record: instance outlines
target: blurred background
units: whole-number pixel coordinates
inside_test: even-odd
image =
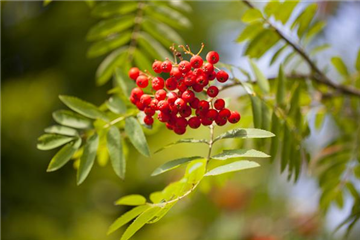
[[[115,200],[124,195],[135,193],[146,195],[163,188],[167,183],[180,178],[184,169],[180,169],[171,174],[150,178],[151,172],[162,163],[185,155],[196,155],[203,150],[187,145],[179,145],[146,159],[130,148],[126,180],[122,181],[114,174],[110,166],[103,167],[95,166],[87,180],[80,186],[76,187],[76,173],[71,163],[60,170],[52,173],[46,173],[47,166],[55,151],[43,152],[36,149],[36,143],[44,128],[53,124],[51,112],[64,107],[58,99],[59,94],[74,95],[99,105],[108,97],[106,91],[111,88],[111,83],[101,87],[96,87],[94,77],[96,69],[102,58],[88,59],[86,53],[89,43],[85,41],[86,32],[97,22],[90,14],[90,7],[83,2],[54,2],[44,7],[42,2],[8,2],[1,2],[1,95],[2,101],[1,116],[1,158],[2,218],[1,235],[3,240],[72,240],[119,239],[123,230],[106,237],[107,227],[128,208],[113,205]],[[160,240],[164,239],[181,240],[230,240],[241,239],[248,240],[307,239],[340,239],[342,231],[333,235],[334,228],[348,215],[350,204],[345,201],[345,208],[341,210],[333,207],[324,219],[317,213],[319,192],[316,182],[305,170],[298,184],[286,183],[286,173],[281,176],[276,165],[264,161],[261,168],[245,171],[225,179],[217,179],[203,184],[197,192],[174,207],[166,217],[156,224],[147,226],[135,235],[133,239]],[[240,19],[245,7],[237,1],[221,2],[191,1],[193,12],[187,15],[193,24],[192,29],[181,33],[186,42],[195,49],[203,42],[207,45],[205,51],[214,50],[219,52],[223,62],[248,68],[247,58],[242,57],[243,45],[234,41],[244,27]],[[360,45],[360,3],[350,2],[320,2],[318,17],[326,20],[328,24],[318,41],[333,44],[332,52],[323,52],[324,59],[331,54],[340,55],[347,62],[352,63],[356,57],[355,51]],[[180,137],[161,127],[158,131],[149,132],[148,141],[152,152]],[[278,66],[268,67],[268,60],[265,55],[259,62],[260,66],[269,76],[275,73]],[[199,131],[189,131],[185,137],[207,136],[206,128]],[[360,229],[358,224],[349,239],[358,239]],[[243,113],[242,124],[248,124],[250,118]],[[244,102],[242,109],[248,113],[248,102]],[[319,65],[323,64],[320,57]]]

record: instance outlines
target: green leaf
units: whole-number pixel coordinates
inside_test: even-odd
[[[283,142],[281,157],[281,171],[282,173],[285,169],[289,161],[290,156],[290,152],[292,143],[292,139],[293,141],[289,127],[285,124],[284,127]]]
[[[140,124],[139,123],[134,117],[130,117],[125,119],[125,131],[131,142],[138,151],[145,156],[149,157],[150,156],[150,152],[147,143],[145,136]]]
[[[233,138],[267,138],[276,136],[272,133],[261,129],[251,128],[237,128],[239,129],[234,129],[226,132],[223,134],[222,134],[215,138],[214,142],[220,140],[220,139]]]
[[[125,60],[127,55],[124,47],[123,47],[114,51],[105,58],[99,66],[96,72],[96,84],[99,86],[103,85],[109,81],[113,74],[116,68],[122,65]]]
[[[279,35],[274,31],[270,29],[265,29],[256,36],[248,45],[245,51],[245,55],[249,56],[251,58],[257,58],[257,59],[261,57],[279,41],[280,39]]]
[[[109,36],[113,34],[121,32],[130,28],[134,25],[135,21],[134,22],[135,16],[133,15],[129,15],[131,16],[126,16],[114,18],[109,19],[101,21],[89,30],[89,31],[86,37],[88,41],[100,40],[101,39]]]
[[[130,96],[132,89],[136,87],[136,86],[135,82],[130,80],[128,76],[124,73],[122,69],[118,68],[117,68],[115,72],[115,79],[118,86],[120,87],[127,98]]]
[[[283,70],[283,66],[281,65],[280,64],[279,71],[277,81],[276,101],[276,104],[279,106],[284,106],[285,104],[285,98],[286,94],[285,89],[286,77]]]
[[[208,144],[208,141],[204,139],[198,139],[188,138],[184,138],[186,139],[181,139],[175,142],[169,144],[161,148],[154,152],[155,153],[157,153],[161,151],[174,145],[180,144],[183,143],[203,143]]]
[[[124,155],[123,149],[122,140],[120,132],[118,128],[114,126],[111,126],[107,134],[107,147],[112,165],[113,168],[115,172],[121,179],[125,178],[126,165],[126,161]]]
[[[77,136],[78,134],[77,130],[67,127],[59,125],[54,125],[49,127],[44,130],[46,133],[50,133],[63,135],[70,136]]]
[[[261,113],[262,111],[261,118],[261,128],[265,130],[270,130],[271,116],[270,108],[268,107],[264,101],[261,101]]]
[[[109,228],[107,233],[108,235],[115,231],[138,216],[139,215],[150,208],[150,205],[143,205],[136,207],[127,212],[117,219]]]
[[[310,40],[310,39],[321,31],[323,30],[323,29],[326,25],[326,23],[322,21],[320,21],[313,24],[313,25],[306,34],[305,38],[306,40]]]
[[[339,57],[333,57],[332,59],[331,57],[331,61],[334,66],[339,73],[344,76],[348,76],[348,70],[345,64],[341,58]]]
[[[125,1],[117,2],[113,1],[111,2],[101,2],[97,4],[96,4],[91,13],[94,16],[98,17],[107,18],[116,15],[122,15],[130,13],[136,10],[138,6],[138,3],[134,1]]]
[[[297,33],[299,37],[302,37],[303,34],[309,26],[311,22],[314,18],[314,16],[316,13],[317,8],[317,4],[313,3],[315,4],[310,4],[297,18],[293,23],[291,27],[291,29],[294,29],[297,25],[298,27]]]
[[[59,110],[54,112],[53,113],[52,117],[53,115],[54,120],[60,124],[70,127],[73,127],[79,129],[84,129],[91,128],[92,126],[92,122],[91,120],[80,115],[71,111],[67,110]]]
[[[171,59],[170,58],[172,57],[167,49],[166,49],[156,40],[150,35],[148,33],[144,32],[140,32],[138,36],[138,43],[141,48],[149,54],[149,56],[154,57],[152,58],[160,60],[164,60],[167,58]]]
[[[167,162],[166,163],[162,165],[154,171],[151,175],[152,176],[156,176],[165,172],[169,171],[178,167],[183,164],[187,163],[194,160],[202,158],[203,157],[198,156],[194,156],[192,157],[188,157],[177,159]]]
[[[52,0],[44,0],[43,5],[44,6],[46,6],[52,2]]]
[[[262,106],[261,100],[256,96],[254,96],[250,95],[252,109],[253,117],[253,123],[255,128],[261,128],[262,124],[262,109],[261,104]]]
[[[248,23],[255,21],[260,20],[264,17],[263,16],[260,10],[254,8],[250,8],[244,13],[241,19],[243,22]]]
[[[148,224],[152,224],[158,222],[161,218],[165,216],[168,211],[178,202],[176,201],[174,201],[174,202],[166,204],[166,205],[162,207],[160,211],[148,222]]]
[[[252,39],[260,33],[264,29],[263,27],[263,23],[259,22],[254,22],[251,24],[246,26],[245,28],[238,37],[236,41],[238,42],[242,42],[248,39]]]
[[[69,143],[60,149],[55,155],[52,159],[48,167],[47,172],[51,172],[57,170],[66,164],[71,158],[79,148],[81,144],[81,139],[79,138],[74,142]]]
[[[356,61],[355,66],[356,70],[360,72],[360,49],[359,49]]]
[[[152,63],[146,55],[144,55],[144,53],[138,49],[135,49],[134,54],[134,60],[137,67],[138,65],[139,69],[143,70],[151,69],[152,72]]]
[[[144,9],[146,14],[157,20],[161,22],[163,22],[172,27],[179,29],[186,29],[191,27],[192,25],[189,19],[179,12],[166,6],[149,6]]]
[[[127,109],[125,104],[121,98],[115,95],[114,95],[106,102],[106,106],[107,106],[109,110],[117,114],[122,114],[126,113]]]
[[[211,159],[221,160],[225,160],[233,158],[247,157],[248,158],[265,158],[270,157],[270,156],[260,151],[259,151],[252,149],[236,149],[232,150],[225,150],[221,153],[211,157]]]
[[[325,50],[331,47],[330,46],[329,44],[325,44],[323,45],[322,45],[315,47],[310,51],[310,55],[313,55],[317,53]]]
[[[185,172],[185,177],[186,183],[191,184],[189,185],[194,186],[194,184],[197,184],[203,177],[205,173],[206,169],[206,159],[199,159],[201,160],[196,160],[189,163]],[[184,190],[182,187],[178,193],[178,196],[182,195]]]
[[[99,143],[99,138],[97,133],[95,133],[90,137],[89,137],[84,147],[83,153],[80,159],[80,163],[77,174],[77,184],[80,185],[86,178],[90,172],[95,160],[96,155]]]
[[[147,223],[158,214],[161,209],[161,207],[152,207],[146,210],[136,218],[132,224],[128,227],[124,233],[121,238],[121,240],[127,240],[129,239],[139,230]]]
[[[258,167],[260,166],[258,163],[245,160],[241,160],[243,161],[239,161],[233,162],[229,164],[223,165],[219,167],[217,167],[209,171],[204,175],[207,176],[214,176],[231,172]]]
[[[261,91],[265,94],[269,93],[270,89],[270,86],[268,80],[257,66],[254,61],[250,59],[250,65],[255,75],[256,79],[256,80],[259,86]]]
[[[117,205],[124,205],[133,206],[144,205],[146,203],[146,199],[142,195],[136,194],[131,195],[125,196],[121,198],[114,203]]]
[[[270,62],[270,67],[274,62],[275,64],[275,62],[281,54],[287,47],[289,45],[284,44],[286,45],[284,45],[278,50],[276,52],[273,56]]]
[[[297,5],[299,1],[286,1],[282,2],[273,14],[275,18],[275,19],[280,21],[284,24],[286,23],[292,14],[294,9]]]
[[[59,96],[60,100],[71,109],[76,112],[86,117],[93,119],[102,119],[106,121],[108,121],[109,120],[105,113],[99,110],[99,108],[92,104],[75,97],[63,95]]]
[[[37,148],[40,150],[50,150],[56,148],[65,144],[73,140],[75,138],[66,136],[54,134],[44,134],[38,138],[39,143],[38,141]]]
[[[275,134],[276,135],[271,141],[270,151],[271,161],[272,161],[276,158],[278,149],[279,141],[279,135],[281,126],[281,122],[280,121],[276,115],[275,110],[272,115],[271,126],[271,132]]]
[[[272,0],[274,1],[269,1],[264,8],[264,13],[268,16],[266,17],[270,17],[276,13],[281,5],[281,2],[280,4],[279,0]]]
[[[97,57],[107,53],[117,48],[121,47],[127,43],[130,42],[131,36],[132,35],[131,31],[127,31],[125,32],[120,34],[116,36],[110,36],[110,37],[92,44],[87,53],[87,57],[92,58]]]
[[[283,61],[282,65],[285,66],[297,55],[297,52],[293,51],[291,52],[287,55]]]

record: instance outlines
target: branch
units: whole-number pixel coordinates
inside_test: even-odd
[[[288,38],[276,27],[266,18],[264,16],[263,19],[279,36],[282,39],[296,51],[304,60],[309,66],[314,73],[312,78],[311,79],[318,83],[325,85],[339,92],[350,95],[358,97],[360,97],[360,90],[356,88],[343,85],[335,83],[331,80],[322,72],[301,47],[301,46],[293,42]],[[242,1],[250,8],[256,9],[256,7],[251,3],[247,0],[240,0]]]

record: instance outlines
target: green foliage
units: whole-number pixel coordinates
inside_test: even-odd
[[[204,175],[207,176],[214,176],[231,172],[238,171],[246,169],[258,167],[260,166],[258,163],[250,161],[244,160],[240,161],[238,161],[223,165],[219,167],[217,167],[209,171]]]
[[[331,60],[332,63],[336,69],[341,75],[346,76],[348,75],[348,70],[345,64],[340,57],[333,57]]]
[[[124,179],[125,177],[126,162],[123,151],[123,146],[121,136],[121,134],[118,128],[114,126],[111,126],[107,134],[107,147],[112,165],[113,168],[115,172],[120,178]]]

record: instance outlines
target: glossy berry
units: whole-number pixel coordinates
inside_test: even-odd
[[[217,71],[216,78],[217,80],[222,83],[226,82],[228,80],[229,76],[225,71],[221,70],[218,72]]]
[[[131,96],[133,97],[137,100],[139,100],[142,95],[144,94],[142,89],[138,88],[134,88],[131,92]]]
[[[195,96],[194,92],[190,90],[187,90],[183,92],[181,97],[183,97],[181,98],[187,102],[192,102],[194,100]]]
[[[196,83],[196,85],[195,83],[192,87],[195,92],[202,92],[203,90],[203,86],[200,85]]]
[[[234,124],[235,123],[239,122],[240,118],[241,118],[239,113],[235,111],[231,111],[231,114],[228,119],[229,122]]]
[[[186,73],[190,71],[191,70],[191,66],[190,62],[184,60],[180,62],[178,66],[179,67],[179,71],[183,73]]]
[[[136,80],[136,84],[141,88],[146,88],[148,86],[149,80],[146,76],[139,76]]]
[[[181,128],[183,127],[176,127],[173,129],[175,133],[179,135],[183,135],[186,131],[186,128],[185,127]]]
[[[200,56],[196,55],[195,55],[190,59],[190,63],[193,68],[200,68],[203,64],[203,60]]]
[[[180,79],[182,77],[182,73],[180,71],[178,67],[173,67],[170,72],[170,76],[175,77],[173,78]]]
[[[222,99],[217,99],[214,103],[214,105],[215,109],[220,110],[222,110],[225,106],[225,101]]]
[[[198,108],[200,101],[199,99],[195,97],[190,103],[191,108],[196,109]]]
[[[157,106],[160,111],[164,112],[168,110],[169,108],[169,106],[168,101],[162,100],[160,101],[159,102]]]
[[[198,109],[202,111],[206,111],[209,110],[210,106],[209,102],[205,101],[206,100],[201,100],[199,103]]]
[[[201,118],[201,121],[202,125],[207,126],[211,125],[213,121],[205,117]]]
[[[152,70],[153,69],[155,73],[161,73],[162,71],[162,62],[160,61],[155,61],[152,66]]]
[[[134,67],[130,69],[128,73],[128,75],[131,79],[136,80],[140,73],[140,70],[136,67]]]
[[[172,103],[173,105],[175,101],[178,97],[177,93],[173,92],[169,92],[167,96],[168,96],[168,102],[171,106]]]
[[[207,76],[209,80],[214,80],[216,77],[216,73],[214,70],[213,72],[208,74]]]
[[[196,82],[196,76],[191,72],[190,72],[185,76],[184,81],[185,85],[190,86],[194,85]]]
[[[172,78],[168,78],[165,83],[166,88],[171,91],[176,89],[177,87],[177,83],[176,79]]]
[[[152,125],[154,121],[152,117],[150,116],[145,116],[144,121],[145,124],[148,125]]]
[[[214,51],[210,51],[206,56],[206,59],[209,63],[214,64],[218,63],[219,59],[219,55],[218,53]]]
[[[207,118],[211,121],[213,121],[217,118],[218,114],[218,112],[216,110],[212,109],[210,109],[206,114],[206,118]]]
[[[195,116],[196,117],[192,117],[188,120],[188,124],[190,128],[196,129],[200,127],[201,123],[201,122],[200,118]]]
[[[145,94],[143,95],[142,95],[140,99],[140,103],[141,103],[146,106],[148,106],[151,102],[152,100],[150,96],[146,94]]]
[[[209,74],[211,74],[214,70],[214,66],[210,63],[205,63],[203,67],[204,71],[204,73]]]
[[[160,100],[164,100],[165,99],[167,94],[165,90],[161,89],[160,89],[158,90],[157,90],[155,94],[155,98],[160,101]]]
[[[215,119],[215,123],[219,126],[222,126],[226,124],[227,122],[226,118],[225,120],[219,117],[219,116]]]
[[[190,116],[192,112],[191,107],[189,106],[185,106],[184,108],[179,111],[179,112],[181,116],[186,118]]]
[[[170,119],[170,115],[164,112],[160,112],[158,115],[158,120],[161,122],[166,122]]]
[[[155,114],[155,110],[149,106],[148,106],[144,108],[144,113],[148,116],[153,116]]]
[[[208,96],[211,97],[216,97],[218,95],[219,91],[219,89],[215,86],[210,86],[207,91]]]
[[[225,108],[221,110],[220,110],[218,114],[218,118],[222,118],[220,119],[227,121],[231,114],[230,110],[226,108]]]
[[[164,79],[160,77],[156,77],[152,79],[152,88],[155,90],[159,90],[164,88]]]
[[[174,103],[177,109],[180,110],[185,108],[186,104],[186,102],[181,98],[177,98],[179,99],[176,99]]]
[[[168,60],[167,60],[163,62],[162,62],[161,66],[162,72],[169,73],[171,71],[172,67],[172,63]]]

